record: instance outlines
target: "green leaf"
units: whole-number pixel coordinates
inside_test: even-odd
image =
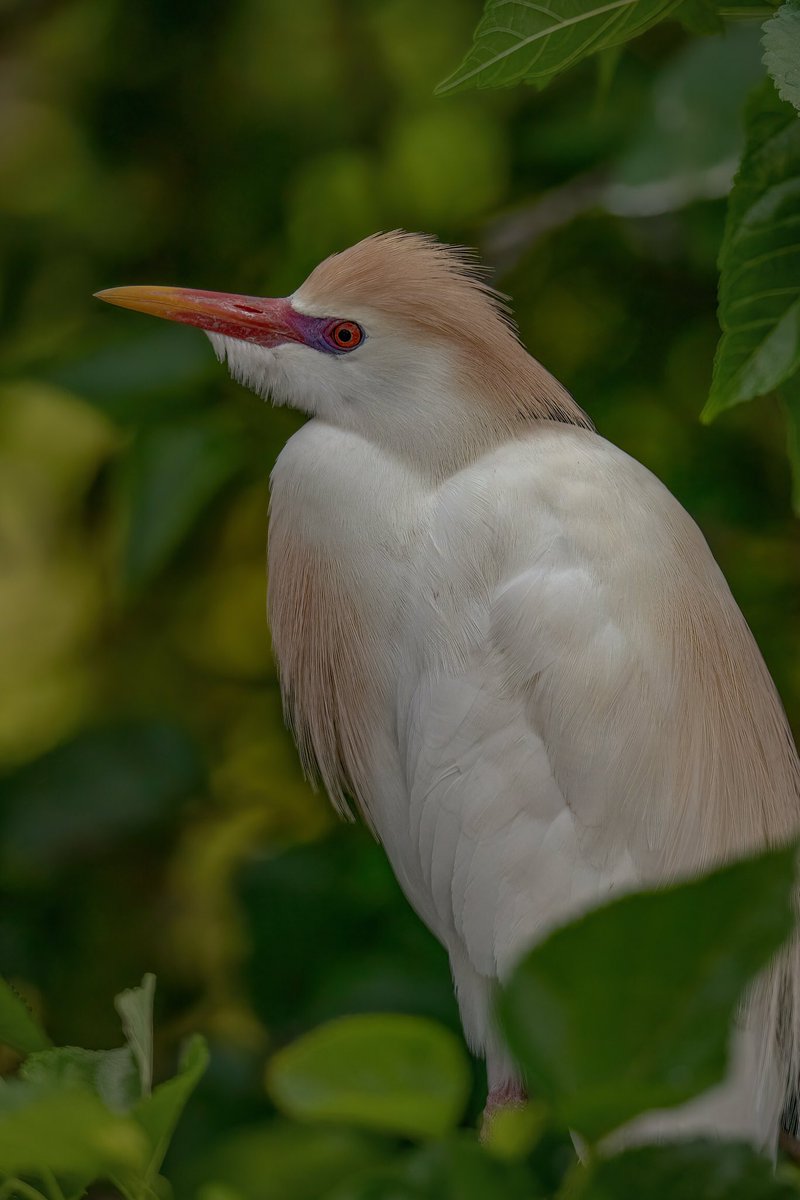
[[[246,1126],[218,1136],[189,1161],[185,1160],[173,1172],[176,1196],[197,1196],[198,1200],[219,1200],[220,1190],[225,1198],[231,1193],[246,1200],[318,1200],[333,1190],[338,1183],[394,1158],[397,1150],[382,1140],[348,1128],[301,1125],[281,1119]]]
[[[546,1107],[532,1100],[523,1105],[502,1108],[493,1114],[482,1137],[487,1150],[496,1157],[510,1160],[527,1156],[534,1148],[547,1127],[549,1114]]]
[[[141,1094],[139,1076],[130,1048],[126,1046],[110,1050],[91,1050],[75,1047],[61,1047],[48,1049],[31,1055],[24,1064],[20,1073],[21,1078],[32,1084],[53,1088],[79,1087],[95,1093],[112,1112],[128,1113]]]
[[[356,1174],[325,1195],[325,1200],[493,1200],[531,1200],[540,1195],[527,1168],[521,1163],[499,1162],[483,1150],[474,1134],[461,1131],[442,1141],[428,1144],[384,1167]]]
[[[679,6],[680,0],[566,0],[553,0],[548,4],[534,4],[527,0],[487,0],[483,16],[475,32],[474,43],[461,66],[435,89],[440,94],[473,86],[481,88],[508,86],[524,81],[543,87],[558,73],[589,55],[626,42],[662,20]]]
[[[115,997],[114,1004],[122,1022],[123,1031],[138,1069],[142,1096],[149,1097],[152,1089],[153,1065],[153,1003],[156,980],[152,973],[147,973],[143,978],[141,986],[123,991]]]
[[[414,1137],[438,1137],[454,1127],[463,1112],[469,1086],[469,1072],[463,1051],[451,1033],[426,1019],[398,1015],[343,1017],[320,1026],[277,1054],[268,1066],[267,1086],[274,1103],[291,1116],[307,1120],[337,1120]]]
[[[719,318],[723,333],[717,351],[710,395],[701,417],[708,422],[725,409],[772,391],[800,367],[800,122],[791,106],[781,101],[768,80],[751,94],[746,115],[746,150],[730,198],[720,259]]]
[[[779,96],[800,111],[800,0],[787,0],[763,26],[764,63],[776,86]]]
[[[160,1084],[134,1107],[134,1116],[146,1134],[150,1147],[148,1171],[153,1175],[159,1169],[178,1121],[188,1100],[208,1065],[209,1056],[205,1038],[196,1034],[187,1043],[182,1053],[176,1076]]]
[[[18,996],[5,979],[0,976],[0,1042],[21,1054],[27,1054],[47,1048],[50,1044],[49,1039],[33,1017],[24,1001]]]
[[[133,1120],[110,1112],[93,1092],[76,1087],[55,1088],[14,1081],[0,1084],[0,1174],[38,1173],[45,1169],[61,1174],[75,1175],[92,1179],[107,1177],[121,1169],[133,1172],[139,1171],[145,1159],[147,1147],[144,1135]]]
[[[136,592],[158,574],[190,531],[205,508],[240,468],[242,461],[242,444],[237,432],[223,418],[212,417],[154,427],[141,430],[128,455],[122,471],[122,489],[130,515],[122,567],[123,581],[127,591]]]
[[[610,1159],[596,1161],[589,1171],[582,1170],[576,1186],[569,1192],[570,1200],[639,1200],[650,1196],[666,1200],[796,1200],[800,1193],[794,1181],[776,1174],[772,1162],[759,1155],[748,1145],[717,1140],[698,1140],[633,1148]]]
[[[481,1200],[492,1197],[504,1200],[533,1200],[538,1192],[524,1163],[501,1161],[486,1153],[472,1132],[457,1131],[445,1140],[422,1147],[408,1159],[405,1172],[408,1178],[424,1187],[424,1195],[431,1200]]]
[[[800,372],[781,384],[780,394],[785,406],[787,425],[787,448],[792,478],[792,508],[796,515],[800,516]]]
[[[48,873],[60,863],[120,840],[124,836],[168,819],[179,803],[202,788],[204,776],[196,748],[182,729],[159,721],[130,721],[85,731],[3,778],[3,805],[0,817],[0,869],[6,877],[24,876],[29,872]]]
[[[552,933],[523,959],[499,1001],[499,1015],[511,1049],[527,1072],[533,1094],[551,1104],[558,1121],[593,1142],[644,1111],[678,1105],[720,1081],[726,1071],[731,1020],[745,986],[772,956],[794,927],[791,900],[795,883],[795,846],[731,864],[704,878],[659,890],[627,895]]]

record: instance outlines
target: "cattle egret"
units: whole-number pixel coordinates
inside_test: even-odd
[[[235,379],[265,398],[297,408],[311,417],[280,453],[271,478],[268,609],[287,718],[308,776],[321,782],[341,814],[352,800],[381,842],[408,900],[448,951],[465,1035],[488,1065],[488,1111],[522,1097],[522,1083],[494,1025],[491,996],[524,949],[546,931],[618,890],[669,880],[792,836],[799,826],[800,766],[778,694],[743,617],[698,527],[664,486],[643,466],[600,436],[570,394],[522,347],[503,303],[465,253],[422,235],[395,232],[375,235],[323,261],[288,299],[268,299],[167,287],[122,287],[98,293],[103,300],[202,328]],[[683,1131],[722,1133],[774,1148],[784,1099],[797,1079],[800,972],[792,950],[756,989],[737,1025],[727,1082],[681,1109],[638,1121],[629,1139]]]

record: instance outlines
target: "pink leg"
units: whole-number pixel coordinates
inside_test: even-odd
[[[518,1080],[510,1080],[490,1087],[481,1121],[481,1139],[485,1137],[492,1119],[497,1112],[507,1108],[515,1108],[523,1106],[527,1100],[527,1094],[523,1085]]]

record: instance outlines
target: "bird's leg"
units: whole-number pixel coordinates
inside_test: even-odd
[[[519,1080],[511,1079],[491,1086],[482,1115],[480,1132],[481,1140],[485,1140],[493,1118],[497,1112],[510,1108],[521,1108],[526,1102],[528,1097],[523,1085]]]

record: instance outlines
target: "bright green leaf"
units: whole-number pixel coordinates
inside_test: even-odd
[[[130,1048],[126,1046],[110,1050],[92,1050],[75,1047],[51,1048],[31,1055],[23,1065],[20,1077],[32,1084],[53,1088],[79,1087],[94,1092],[112,1112],[127,1113],[140,1096],[139,1076]]]
[[[76,1087],[55,1088],[23,1082],[0,1083],[0,1174],[39,1173],[43,1168],[58,1173],[96,1179],[124,1170],[135,1173],[141,1170],[147,1151],[145,1136],[133,1120],[110,1112],[93,1092]]]
[[[624,43],[662,20],[678,6],[679,0],[556,0],[540,5],[524,0],[487,0],[483,16],[476,30],[473,46],[460,67],[436,89],[443,93],[474,86],[481,88],[507,86],[524,81],[543,87],[557,74],[589,55]]]
[[[610,1159],[597,1161],[589,1171],[582,1170],[570,1195],[570,1200],[642,1200],[645,1196],[663,1200],[797,1200],[800,1190],[794,1181],[776,1175],[774,1165],[745,1144],[715,1140],[698,1140],[664,1145],[643,1146],[628,1150]]]
[[[456,1124],[462,1114],[469,1086],[469,1074],[464,1054],[452,1034],[427,1019],[399,1015],[341,1017],[314,1030],[280,1052],[270,1062],[267,1077],[268,1090],[275,1103],[288,1114],[306,1120],[338,1120],[415,1137],[434,1137],[443,1135]]]
[[[795,846],[731,864],[706,877],[667,888],[624,896],[555,931],[524,958],[499,1001],[499,1013],[510,1047],[528,1074],[532,1093],[551,1104],[559,1121],[593,1142],[643,1111],[678,1105],[720,1081],[726,1071],[731,1020],[746,984],[768,961],[793,929],[791,898],[795,884]]]
[[[787,0],[763,26],[764,63],[775,84],[780,97],[800,111],[800,0]]]
[[[47,1048],[50,1044],[49,1039],[33,1017],[24,1001],[18,996],[5,979],[0,976],[0,1043],[4,1044],[21,1054],[27,1054]]]
[[[153,1003],[156,979],[152,973],[146,973],[139,987],[124,990],[115,997],[114,1004],[122,1022],[123,1031],[138,1068],[142,1097],[149,1097],[152,1088],[153,1066]]]
[[[200,1035],[195,1035],[187,1043],[182,1053],[176,1076],[160,1084],[137,1104],[134,1110],[134,1116],[147,1135],[151,1149],[149,1160],[149,1170],[154,1173],[159,1169],[180,1116],[189,1098],[207,1067],[209,1058],[206,1042]]]
[[[792,507],[796,515],[800,516],[800,372],[781,384],[780,394],[785,406],[787,425],[787,448],[792,480]]]
[[[746,121],[746,148],[730,199],[720,260],[719,317],[723,333],[717,352],[710,395],[702,417],[708,422],[725,409],[772,391],[800,367],[800,122],[792,107],[779,99],[771,82],[764,82],[749,98]]]
[[[123,580],[128,591],[137,591],[160,571],[193,527],[198,517],[242,465],[242,446],[238,434],[222,418],[208,417],[141,430],[128,455],[122,473],[123,490],[129,511],[129,523],[123,563]]]
[[[483,1136],[487,1150],[498,1158],[511,1160],[525,1156],[532,1151],[546,1127],[549,1114],[546,1107],[532,1100],[523,1105],[501,1108],[494,1113]]]

